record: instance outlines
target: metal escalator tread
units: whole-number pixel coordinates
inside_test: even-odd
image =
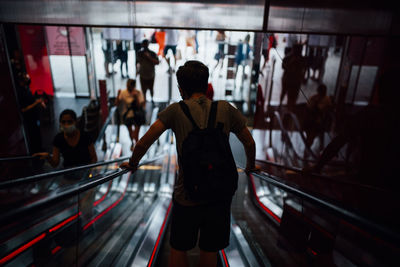
[[[142,204],[145,206],[138,207],[137,203],[135,203],[134,208],[126,212],[129,214],[124,214],[124,220],[120,222],[115,230],[112,234],[108,239],[102,248],[102,251],[107,253],[98,253],[95,258],[92,259],[90,263],[84,266],[111,266],[112,263],[119,254],[137,228],[146,211],[147,211],[151,202]],[[142,196],[138,198],[138,202],[144,202]]]
[[[84,252],[80,255],[79,260],[79,265],[86,266],[92,260],[101,249],[104,244],[107,244],[108,239],[112,237],[114,231],[117,231],[118,227],[129,217],[130,213],[134,211],[138,202],[140,202],[140,197],[138,197],[133,200],[124,201],[121,206],[119,204],[117,209],[118,215],[115,220],[110,227],[106,228],[106,231],[97,239],[86,240],[81,246],[85,247]]]

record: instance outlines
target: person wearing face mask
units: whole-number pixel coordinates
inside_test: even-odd
[[[64,158],[63,164],[64,168],[68,168],[80,165],[83,165],[97,162],[97,157],[93,142],[88,134],[78,129],[76,125],[77,121],[77,114],[72,110],[66,109],[61,112],[59,119],[60,127],[60,132],[55,137],[53,143],[53,152],[51,156],[48,152],[42,152],[34,154],[42,159],[47,159],[50,164],[54,167],[58,166],[60,162],[60,153]]]

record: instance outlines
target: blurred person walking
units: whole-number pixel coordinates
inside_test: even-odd
[[[159,65],[159,59],[155,52],[151,51],[148,47],[150,42],[146,39],[142,43],[142,49],[138,53],[138,60],[139,74],[141,87],[142,93],[143,91],[144,102],[146,102],[146,93],[149,89],[151,97],[151,101],[154,105],[154,91],[153,91],[155,76],[155,65]]]

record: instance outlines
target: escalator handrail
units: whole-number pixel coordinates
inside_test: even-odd
[[[252,176],[267,182],[285,190],[299,197],[307,200],[323,208],[327,209],[337,215],[362,227],[373,231],[385,237],[386,239],[396,243],[400,243],[400,234],[388,228],[370,220],[364,217],[337,205],[329,202],[300,190],[284,183],[279,181],[279,177],[274,176],[266,173],[261,174],[257,172],[249,172]],[[238,168],[244,170],[245,168],[238,166]]]
[[[22,214],[25,216],[37,210],[38,209],[43,208],[51,204],[57,203],[86,191],[97,186],[105,183],[115,178],[127,173],[132,170],[126,169],[121,170],[111,174],[105,175],[97,179],[90,180],[85,183],[66,190],[34,202],[27,205],[11,211],[2,214],[0,218],[0,224],[9,221],[14,218]],[[151,163],[159,159],[165,155],[164,153],[149,160],[144,161],[139,164],[138,167]]]
[[[112,164],[112,163],[116,163],[130,158],[130,156],[127,156],[119,158],[113,160],[105,161],[79,166],[60,170],[49,172],[21,178],[10,180],[3,182],[0,183],[0,190],[20,185],[26,183],[30,183],[39,181],[45,179],[60,175],[62,175],[70,173],[77,171],[89,169],[95,167]]]
[[[37,157],[29,156],[19,156],[17,157],[10,157],[0,158],[0,163],[10,161],[29,160],[36,158],[37,160]]]
[[[292,171],[302,175],[304,175],[305,171],[300,168],[290,166],[286,166],[278,163],[266,160],[260,160],[256,159],[256,161],[273,166],[279,168]],[[354,185],[368,189],[372,189],[378,191],[386,191],[383,189],[375,186],[371,186],[363,184],[353,182],[349,181],[342,181],[342,180],[339,182],[347,184]],[[309,173],[306,173],[309,177],[310,176],[323,179],[327,179],[331,180],[338,181],[337,178],[317,173],[311,173],[313,172]],[[263,171],[264,173],[264,170],[260,170]]]

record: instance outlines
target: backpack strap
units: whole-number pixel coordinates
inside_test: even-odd
[[[190,121],[195,129],[199,129],[199,127],[198,127],[190,113],[190,111],[188,107],[184,102],[185,101],[180,101],[179,103],[182,110],[187,117]]]
[[[211,105],[210,111],[209,115],[207,128],[214,128],[215,123],[216,119],[216,117],[218,101],[213,101]]]

